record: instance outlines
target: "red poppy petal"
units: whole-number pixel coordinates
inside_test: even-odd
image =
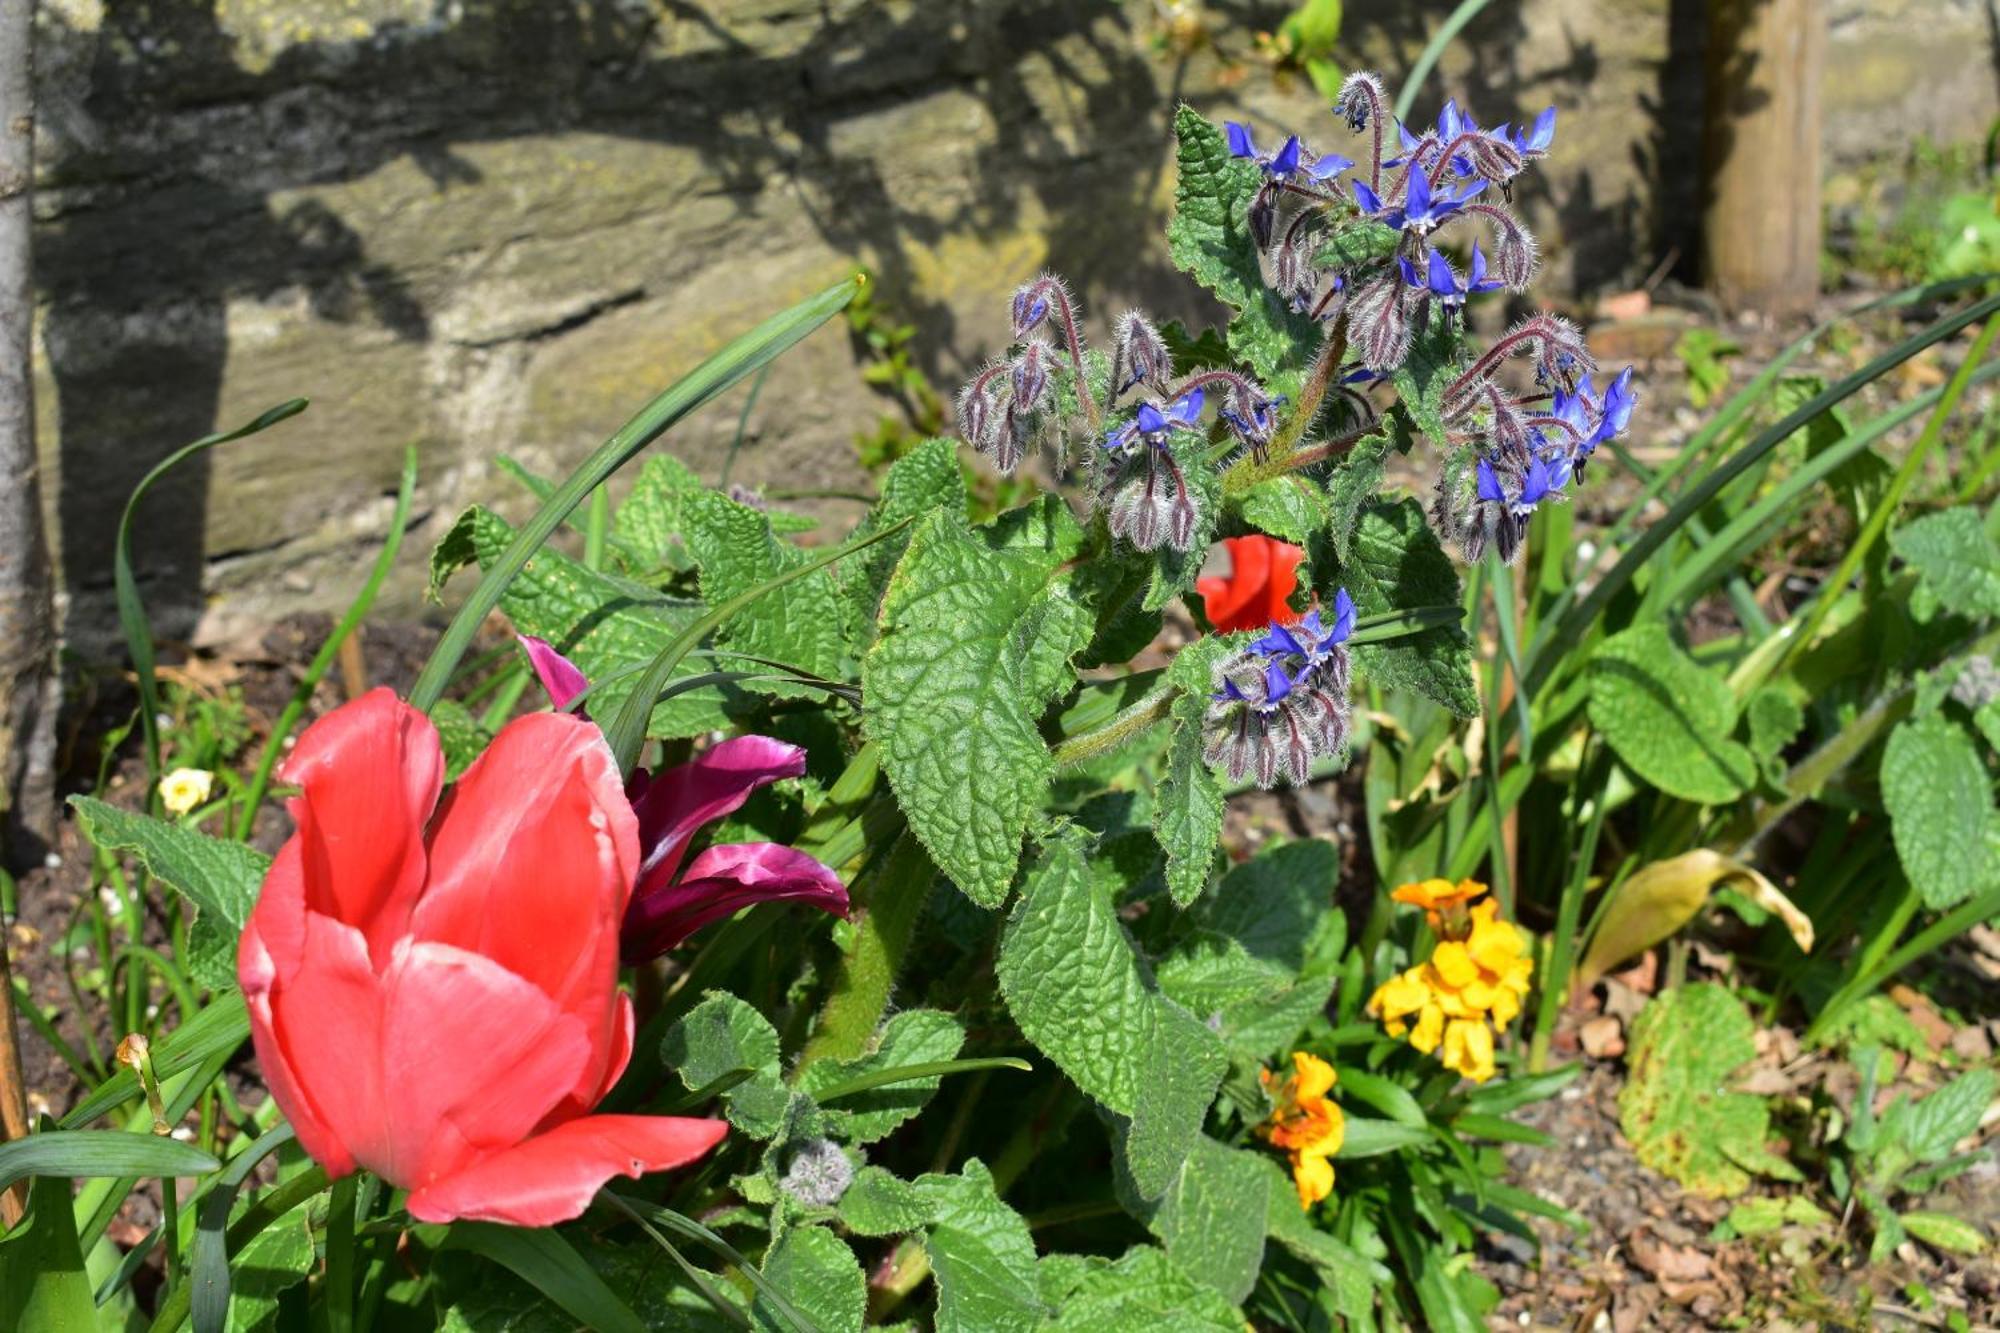
[[[1289,599],[1298,587],[1297,569],[1306,555],[1302,549],[1288,543],[1271,541],[1270,571],[1265,593],[1265,614],[1268,620],[1281,624],[1289,624],[1300,620],[1300,613],[1290,606]]]
[[[443,775],[443,758],[437,735],[428,719],[380,687],[320,718],[302,734],[281,775],[303,791],[289,806],[297,826],[304,906],[363,930],[377,968],[385,966],[390,947],[404,931],[408,914],[424,882],[423,830],[437,801]]]
[[[411,922],[411,935],[486,956],[505,970],[537,986],[609,1044],[618,928],[637,869],[636,826],[609,750],[595,724],[570,716],[539,712],[509,722],[444,800],[429,840],[431,878]]]
[[[699,1159],[722,1139],[728,1128],[722,1120],[604,1114],[571,1120],[514,1147],[487,1155],[456,1173],[413,1191],[407,1201],[408,1212],[422,1222],[443,1223],[462,1218],[529,1227],[549,1226],[575,1218],[585,1210],[599,1187],[614,1176],[637,1177],[648,1172],[675,1168]]]
[[[681,883],[639,894],[626,916],[623,948],[627,961],[636,962],[656,957],[705,925],[756,903],[770,901],[804,901],[843,917],[849,909],[848,893],[836,873],[809,855],[781,845],[758,843],[711,847],[694,860]]]
[[[386,978],[381,1054],[392,1126],[387,1159],[366,1163],[394,1183],[415,1187],[525,1139],[593,1063],[593,1032],[537,987],[485,957],[445,944],[415,941],[402,948]]]

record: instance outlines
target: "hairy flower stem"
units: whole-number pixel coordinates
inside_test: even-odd
[[[1281,455],[1275,453],[1260,463],[1253,458],[1245,458],[1223,475],[1225,494],[1240,494],[1271,478],[1297,471],[1343,456],[1376,429],[1377,422],[1372,422],[1327,440]]]
[[[1289,454],[1310,427],[1344,358],[1348,339],[1347,320],[1344,314],[1330,328],[1317,358],[1300,389],[1296,409],[1272,442],[1271,453],[1279,457]]]
[[[903,831],[885,857],[867,869],[855,885],[853,937],[838,966],[830,994],[794,1072],[794,1077],[821,1058],[852,1059],[862,1055],[881,1020],[906,959],[914,928],[937,872],[914,834]]]
[[[1179,693],[1178,687],[1163,685],[1120,712],[1101,726],[1068,739],[1055,747],[1053,754],[1058,770],[1075,766],[1113,750],[1140,734],[1166,717]]]
[[[1101,434],[1101,417],[1099,407],[1090,393],[1081,344],[1073,311],[1065,291],[1059,284],[1050,288],[1050,296],[1062,323],[1066,350],[1072,363],[1076,377],[1075,391],[1078,402],[1082,405],[1093,436]]]

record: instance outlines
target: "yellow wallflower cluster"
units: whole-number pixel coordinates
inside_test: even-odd
[[[1259,1133],[1275,1147],[1287,1151],[1302,1208],[1307,1208],[1331,1194],[1335,1174],[1329,1157],[1338,1152],[1344,1140],[1344,1116],[1339,1106],[1326,1097],[1336,1081],[1336,1073],[1327,1062],[1307,1052],[1293,1053],[1295,1072],[1279,1080],[1268,1068],[1259,1077],[1274,1103],[1274,1111]]]
[[[1379,1016],[1391,1037],[1408,1036],[1411,1045],[1423,1053],[1438,1052],[1443,1065],[1478,1083],[1495,1075],[1494,1039],[1520,1012],[1533,967],[1525,936],[1512,923],[1498,920],[1498,902],[1485,897],[1486,887],[1471,881],[1432,880],[1400,887],[1392,895],[1395,900],[1423,907],[1434,930],[1442,937],[1428,960],[1380,985],[1368,1003],[1369,1012]]]

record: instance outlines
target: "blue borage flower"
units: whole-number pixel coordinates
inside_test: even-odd
[[[1271,787],[1281,775],[1296,785],[1309,780],[1314,760],[1344,751],[1349,730],[1351,669],[1346,645],[1355,625],[1355,606],[1344,587],[1335,596],[1332,625],[1325,624],[1317,607],[1294,625],[1271,624],[1268,631],[1219,666],[1205,719],[1204,752],[1208,762],[1223,766],[1236,781],[1252,774],[1261,786]]]
[[[1352,159],[1332,154],[1316,154],[1305,148],[1297,135],[1288,136],[1279,149],[1268,155],[1259,153],[1250,130],[1245,126],[1234,121],[1225,123],[1225,137],[1231,156],[1256,162],[1268,177],[1282,181],[1298,176],[1317,182],[1325,182],[1356,165]]]
[[[1398,204],[1385,203],[1367,183],[1358,180],[1352,185],[1356,201],[1363,212],[1393,228],[1424,236],[1460,211],[1486,188],[1487,181],[1481,180],[1455,193],[1444,191],[1434,192],[1428,177],[1421,169],[1408,172],[1408,182],[1403,200]]]
[[[1112,452],[1129,450],[1136,441],[1160,450],[1166,449],[1169,435],[1174,431],[1198,429],[1205,396],[1203,389],[1193,388],[1166,404],[1164,408],[1152,401],[1142,403],[1133,419],[1107,431],[1101,447]]]
[[[1409,256],[1400,256],[1398,262],[1406,284],[1413,289],[1422,290],[1448,311],[1462,308],[1468,297],[1503,289],[1504,283],[1488,277],[1485,257],[1476,240],[1473,245],[1466,275],[1462,278],[1442,253],[1434,249],[1430,251],[1426,270],[1421,276]]]

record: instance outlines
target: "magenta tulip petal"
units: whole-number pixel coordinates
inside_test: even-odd
[[[810,856],[778,844],[758,843],[711,847],[694,860],[681,882],[636,895],[626,917],[620,944],[629,963],[659,956],[705,925],[748,906],[767,901],[805,901],[842,917],[850,910],[847,892],[836,873]]]
[[[719,743],[689,762],[640,781],[636,772],[626,791],[637,816],[642,857],[638,893],[670,882],[678,871],[690,838],[703,826],[738,810],[756,789],[780,779],[803,775],[807,760],[802,748],[764,736],[744,736]]]
[[[521,635],[519,639],[542,686],[549,697],[553,708],[559,711],[567,709],[571,701],[587,689],[590,682],[583,672],[545,640],[531,635]]]
[[[417,1188],[408,1196],[408,1212],[420,1221],[442,1223],[464,1218],[527,1227],[546,1227],[575,1218],[586,1209],[599,1187],[614,1176],[632,1177],[685,1165],[705,1155],[727,1133],[727,1122],[706,1119],[623,1115],[598,1115],[575,1119],[510,1148],[484,1156],[455,1174]]]

